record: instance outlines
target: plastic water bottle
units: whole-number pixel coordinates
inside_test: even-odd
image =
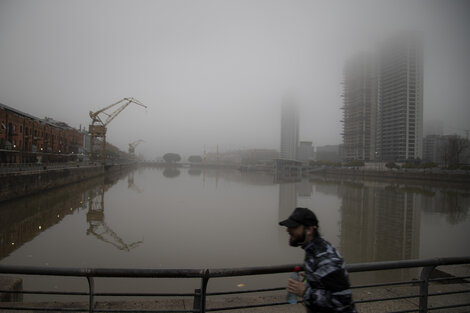
[[[286,299],[288,303],[292,304],[296,304],[298,301],[298,296],[295,294],[288,292],[287,295]],[[294,271],[290,276],[289,278],[297,281],[301,281],[300,274],[299,275],[300,269],[299,265],[294,268]]]

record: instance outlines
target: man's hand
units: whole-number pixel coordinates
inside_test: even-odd
[[[303,297],[304,294],[306,289],[306,285],[302,282],[297,281],[292,279],[288,279],[287,288],[286,288],[288,292],[295,294],[301,297]]]

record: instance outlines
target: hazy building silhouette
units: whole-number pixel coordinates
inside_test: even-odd
[[[374,160],[376,156],[376,137],[377,129],[376,125],[377,117],[377,75],[375,57],[371,54],[360,54],[348,60],[345,65],[343,71],[343,95],[344,99],[343,114],[343,131],[344,159],[349,160],[362,160],[367,161]]]
[[[446,140],[444,136],[436,135],[427,135],[423,140],[423,161],[433,162],[439,164],[444,164],[444,151],[446,144]]]
[[[340,162],[342,157],[341,146],[339,145],[328,145],[324,146],[318,146],[316,147],[315,160],[319,161],[323,161]]]
[[[301,141],[298,148],[298,160],[303,162],[307,162],[311,160],[313,160],[314,155],[314,151],[313,146],[311,141]]]
[[[383,43],[379,49],[378,126],[378,154],[383,161],[403,161],[409,159],[422,158],[423,110],[423,69],[422,42],[416,34],[408,33],[402,33]]]
[[[292,97],[285,96],[282,101],[281,116],[281,135],[280,154],[280,158],[283,159],[297,160],[297,153],[299,138],[299,115],[297,103],[296,103],[294,98]]]

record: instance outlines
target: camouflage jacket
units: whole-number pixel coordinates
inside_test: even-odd
[[[348,276],[343,259],[337,250],[330,244],[320,237],[316,237],[304,247],[305,253],[305,275],[307,288],[304,294],[304,302],[309,312],[327,313],[346,313],[357,313],[354,306]]]

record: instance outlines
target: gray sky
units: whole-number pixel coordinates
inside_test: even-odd
[[[470,85],[470,1],[375,1],[370,0],[350,1],[243,0],[239,1],[207,0],[130,1],[114,0],[103,1],[77,0],[0,0],[0,102],[38,117],[49,117],[66,122],[73,127],[86,126],[90,123],[89,111],[96,111],[125,97],[135,97],[148,106],[148,110],[132,104],[109,124],[107,140],[126,151],[129,143],[138,139],[146,140],[135,149],[150,160],[169,151],[186,155],[203,153],[204,144],[209,152],[214,152],[218,143],[220,151],[241,148],[280,148],[280,104],[282,95],[289,91],[295,93],[301,108],[300,140],[312,141],[316,145],[341,144],[342,69],[345,59],[360,51],[373,51],[375,42],[398,30],[417,29],[423,33],[425,46],[424,121],[442,121],[445,133],[465,133],[453,128],[470,129],[470,107],[468,95]]]

